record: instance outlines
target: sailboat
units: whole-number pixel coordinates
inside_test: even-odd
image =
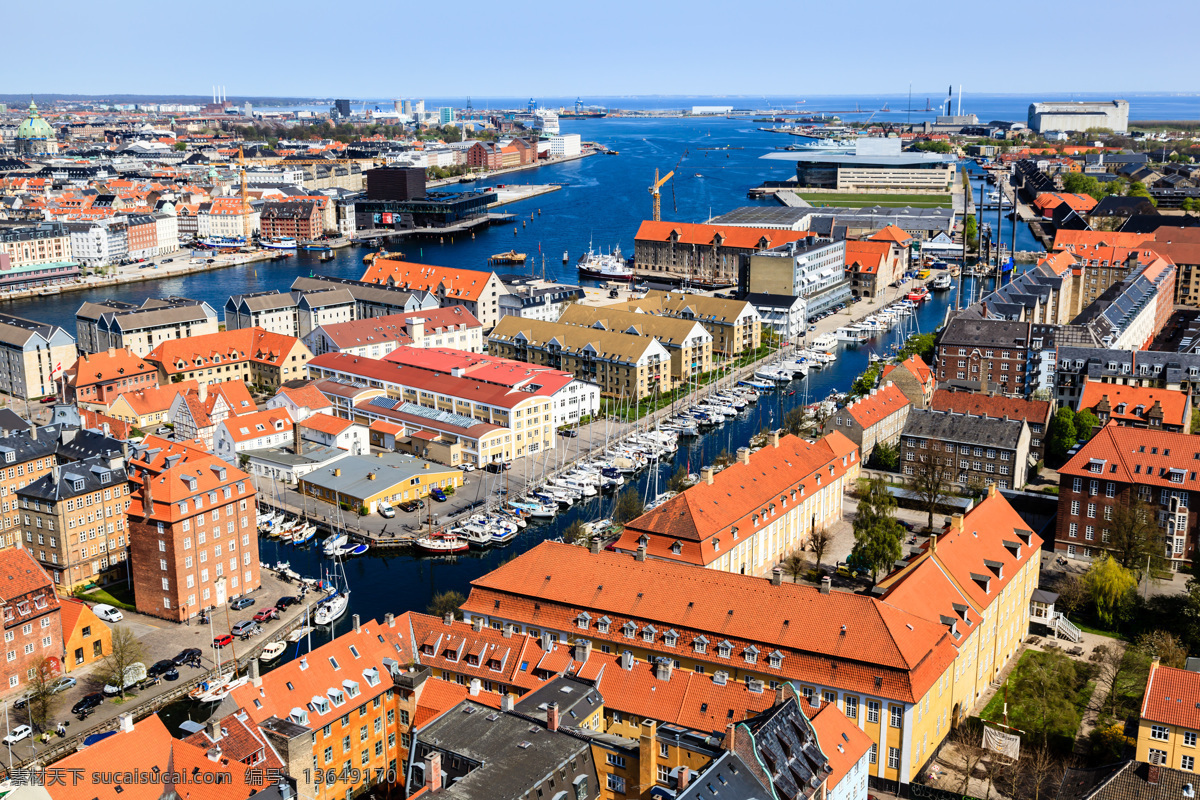
[[[248,676],[238,676],[237,667],[236,652],[232,661],[233,669],[227,673],[221,673],[221,648],[216,648],[216,654],[217,664],[214,677],[202,682],[188,693],[189,698],[195,701],[203,703],[213,703],[218,702],[227,696],[235,689],[249,682]],[[211,613],[209,614],[210,637],[212,633]]]
[[[335,559],[335,566],[333,574],[334,587],[330,596],[319,604],[314,615],[314,623],[319,626],[330,624],[344,615],[348,607],[349,591],[341,559]],[[341,576],[340,589],[338,582],[339,571]]]

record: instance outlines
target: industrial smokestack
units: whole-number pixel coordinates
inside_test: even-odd
[[[948,98],[947,96],[945,115],[950,117],[950,113],[953,108],[953,86],[949,84],[948,89]]]

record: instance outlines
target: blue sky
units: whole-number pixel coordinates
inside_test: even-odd
[[[670,0],[534,3],[468,0],[457,2],[230,2],[129,2],[117,4],[64,0],[56,4],[10,3],[5,8],[6,28],[23,34],[6,38],[4,92],[210,94],[212,84],[224,84],[230,97],[263,95],[379,97],[771,94],[775,95],[892,94],[940,95],[950,82],[980,93],[1198,91],[1186,46],[1153,47],[1151,32],[1136,40],[1154,51],[1121,40],[1113,19],[1130,15],[1129,5],[1110,2],[899,3],[892,0],[740,0],[679,2]],[[1153,7],[1154,20],[1197,24],[1200,5],[1192,0],[1164,0]],[[1107,55],[1117,60],[1114,69],[1104,66]],[[1144,34],[1157,23],[1143,19]],[[964,25],[959,14],[976,17]]]

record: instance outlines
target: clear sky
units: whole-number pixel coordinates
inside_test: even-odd
[[[6,2],[4,27],[19,34],[5,38],[3,92],[210,95],[213,83],[226,85],[228,96],[397,97],[474,96],[752,95],[893,94],[941,95],[949,83],[980,93],[1200,91],[1188,45],[1154,46],[1159,23],[1195,28],[1200,19],[1197,0],[1162,0],[1138,24],[1135,44],[1122,40],[1119,20],[1138,16],[1127,3],[1011,0],[1001,3],[903,3],[892,0],[603,0],[599,2],[507,2],[503,0],[318,2],[314,0],[98,3],[93,0],[62,0],[56,3]]]

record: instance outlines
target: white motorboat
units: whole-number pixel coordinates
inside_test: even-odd
[[[213,703],[218,702],[228,696],[235,689],[248,683],[249,678],[245,676],[239,677],[234,673],[229,673],[204,682],[189,692],[188,696],[193,700],[203,703]]]
[[[952,278],[948,271],[939,274],[934,279],[931,285],[934,290],[942,291],[950,289],[952,285]]]
[[[312,632],[315,628],[306,625],[297,628],[286,635],[285,638],[289,643],[296,643],[305,636]]]
[[[838,341],[850,343],[861,343],[867,341],[870,337],[870,333],[862,328],[855,325],[840,327],[835,332]]]
[[[276,640],[265,646],[259,657],[260,661],[267,662],[272,661],[280,656],[286,649],[286,645],[283,641]]]
[[[833,350],[838,344],[839,340],[835,333],[826,333],[813,339],[811,343],[811,349],[818,352],[828,352]]]
[[[336,594],[322,602],[317,608],[314,617],[314,621],[317,626],[327,625],[344,615],[348,607],[349,591],[344,591]]]

